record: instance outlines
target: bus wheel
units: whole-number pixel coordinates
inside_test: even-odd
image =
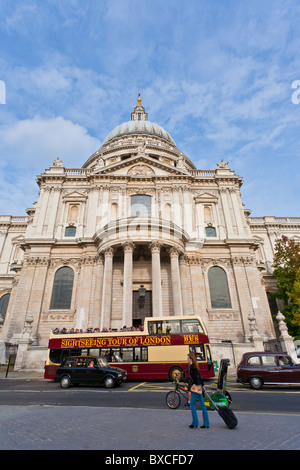
[[[71,382],[70,377],[66,376],[63,376],[60,381],[60,384],[62,388],[69,388],[71,386]]]
[[[169,372],[169,380],[173,382],[174,381],[177,379],[180,381],[182,379],[182,375],[183,371],[179,366],[174,366],[176,367],[172,367]]]
[[[107,376],[104,380],[104,384],[105,388],[108,388],[109,389],[114,387],[115,385],[115,381],[113,377],[109,376]]]

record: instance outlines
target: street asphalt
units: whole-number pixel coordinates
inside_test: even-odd
[[[123,451],[131,452],[138,451],[150,451],[154,454],[160,451],[170,451],[177,454],[207,450],[300,450],[300,406],[298,414],[234,412],[238,420],[238,426],[232,430],[227,427],[216,411],[209,410],[210,429],[190,429],[191,415],[185,410],[125,408],[120,400],[118,408],[79,406],[38,406],[33,404],[29,406],[5,406],[0,403],[0,450],[103,450],[102,455],[109,451],[118,451],[121,456]],[[14,378],[42,378],[42,374],[35,372],[10,372],[6,379],[3,369],[0,373],[0,380],[8,380]],[[201,410],[198,410],[199,420],[202,424]]]

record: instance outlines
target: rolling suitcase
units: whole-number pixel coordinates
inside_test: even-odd
[[[238,422],[238,421],[232,410],[225,405],[224,400],[219,403],[223,405],[222,406],[218,406],[216,402],[212,398],[209,394],[206,395],[210,401],[212,405],[212,407],[210,408],[217,410],[218,413],[225,423],[229,429],[233,429],[237,426]]]

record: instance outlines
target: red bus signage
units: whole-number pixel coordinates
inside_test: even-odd
[[[50,348],[68,349],[113,347],[130,347],[137,346],[135,347],[148,346],[156,346],[186,344],[199,344],[200,338],[198,334],[191,334],[187,335],[169,335],[127,336],[105,337],[75,338],[58,339],[52,338],[49,344]]]
[[[184,335],[184,344],[199,344],[199,335],[197,334],[191,334],[187,335]]]
[[[78,338],[73,338],[63,339],[62,338],[60,348],[88,348],[111,347],[130,347],[134,346],[141,347],[139,346],[160,345],[168,345],[172,344],[171,336],[167,335],[168,336],[139,336],[117,337],[102,337],[86,338],[82,339]]]

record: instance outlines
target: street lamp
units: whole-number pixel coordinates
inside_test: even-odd
[[[139,298],[145,298],[146,292],[146,288],[142,285],[140,285],[140,289],[139,287],[138,292]]]

